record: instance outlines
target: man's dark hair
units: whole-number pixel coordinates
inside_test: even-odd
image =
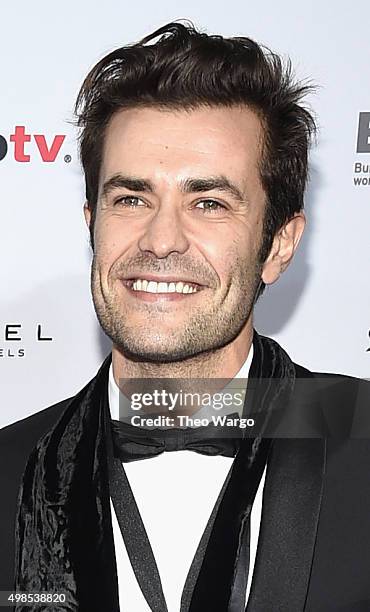
[[[105,131],[112,116],[121,109],[136,107],[150,107],[191,110],[203,106],[221,106],[244,105],[256,112],[263,126],[264,139],[259,167],[261,182],[266,195],[266,205],[263,228],[263,238],[259,253],[261,264],[268,256],[275,233],[304,206],[304,195],[308,171],[308,149],[315,130],[315,122],[310,112],[300,104],[302,97],[312,90],[312,86],[295,81],[289,59],[285,64],[277,54],[245,37],[226,38],[197,31],[191,23],[172,22],[160,28],[137,43],[119,48],[108,54],[93,67],[85,79],[78,95],[75,108],[78,126],[82,128],[79,136],[80,156],[85,175],[86,197],[92,216],[90,231],[91,244],[94,249],[93,233]],[[258,297],[266,287],[262,282]]]

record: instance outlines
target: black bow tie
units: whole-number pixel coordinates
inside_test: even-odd
[[[211,424],[199,427],[156,429],[150,429],[138,427],[126,422],[111,420],[113,441],[115,454],[124,463],[156,456],[165,451],[190,450],[210,456],[219,455],[234,457],[239,447],[242,436],[242,430],[238,425],[222,426]],[[240,419],[239,413],[227,414],[227,419]]]

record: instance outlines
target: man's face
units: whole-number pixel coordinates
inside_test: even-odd
[[[256,115],[248,108],[200,108],[189,112],[148,108],[122,110],[113,116],[106,130],[94,233],[94,255],[92,269],[92,293],[99,321],[118,349],[128,356],[145,361],[171,362],[206,353],[227,345],[251,326],[251,312],[262,269],[257,256],[261,242],[265,199],[258,172],[262,141],[262,127]],[[85,209],[88,222],[90,213]]]

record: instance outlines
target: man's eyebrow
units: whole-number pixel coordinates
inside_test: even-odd
[[[191,178],[183,179],[180,183],[181,190],[185,193],[196,193],[216,190],[228,193],[240,202],[246,202],[246,198],[235,184],[230,181],[226,176],[218,176],[202,178]],[[124,175],[118,173],[109,178],[103,185],[101,197],[106,198],[111,191],[121,188],[136,192],[141,192],[154,193],[155,190],[153,184],[149,180],[142,178]]]
[[[239,188],[226,177],[221,175],[222,176],[218,176],[203,178],[188,178],[181,182],[182,190],[187,193],[205,192],[215,190],[228,193],[240,202],[245,202],[246,198],[242,193]]]
[[[122,175],[123,174],[115,174],[106,181],[103,185],[101,195],[103,199],[107,197],[111,191],[117,189],[124,188],[131,191],[138,192],[148,192],[153,193],[154,189],[150,181],[140,178]]]

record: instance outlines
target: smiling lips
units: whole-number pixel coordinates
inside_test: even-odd
[[[201,285],[187,281],[170,281],[172,280],[164,281],[157,281],[149,279],[130,279],[124,280],[125,286],[134,292],[140,292],[152,294],[187,294],[196,293],[205,287]]]

